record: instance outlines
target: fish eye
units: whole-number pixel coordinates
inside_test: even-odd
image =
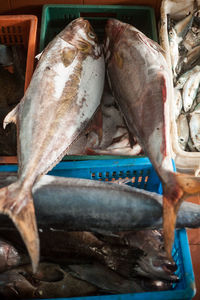
[[[94,33],[90,31],[88,34],[88,36],[92,39],[94,39],[96,36]]]

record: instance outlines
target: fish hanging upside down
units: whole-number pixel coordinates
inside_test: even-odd
[[[19,230],[26,245],[31,258],[34,272],[36,270],[39,259],[39,242],[35,217],[34,207],[31,193],[32,187],[38,176],[47,172],[62,159],[66,152],[66,150],[81,133],[85,128],[99,106],[101,97],[103,91],[105,67],[103,55],[95,33],[87,20],[80,18],[73,21],[61,32],[57,35],[45,49],[42,54],[32,78],[31,82],[22,100],[6,117],[4,121],[4,127],[11,122],[16,123],[18,132],[18,157],[19,165],[18,180],[9,186],[0,190],[0,212],[9,215]]]
[[[162,182],[163,188],[163,220],[165,244],[165,248],[170,258],[174,236],[174,230],[176,222],[176,215],[182,201],[191,195],[200,191],[200,178],[195,177],[183,174],[174,173],[170,154],[169,113],[169,101],[171,86],[168,66],[162,53],[162,48],[156,43],[148,38],[141,32],[134,27],[111,18],[106,25],[106,35],[105,48],[107,64],[108,76],[111,88],[123,114],[131,134],[137,138],[145,153],[150,159]]]

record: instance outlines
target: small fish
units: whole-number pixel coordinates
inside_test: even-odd
[[[200,45],[198,46],[197,46],[193,48],[189,51],[188,52],[186,56],[183,61],[183,66],[182,64],[181,72],[185,72],[193,67],[194,67],[195,64],[197,64],[200,57]]]
[[[200,103],[199,103],[195,106],[194,110],[197,114],[197,112],[200,113]]]
[[[106,38],[109,42],[107,53],[107,71],[111,88],[125,119],[131,135],[136,137],[144,152],[149,158],[160,178],[162,182],[163,191],[163,215],[165,244],[165,248],[170,258],[174,235],[174,231],[176,220],[176,216],[181,203],[190,194],[196,194],[200,189],[200,178],[186,174],[174,173],[171,159],[170,142],[170,128],[169,105],[170,89],[172,89],[169,73],[169,69],[163,54],[162,48],[156,43],[148,38],[141,32],[133,26],[126,24],[114,19],[109,19],[106,28]]]
[[[196,101],[198,105],[200,102],[200,90],[198,88],[197,96],[196,97]]]
[[[0,212],[9,215],[19,230],[26,245],[31,258],[34,272],[36,270],[39,259],[39,242],[33,202],[31,193],[32,187],[38,177],[42,174],[46,173],[62,159],[70,145],[76,140],[85,129],[99,106],[103,90],[105,70],[105,65],[103,55],[95,33],[88,21],[81,18],[74,20],[55,37],[45,49],[40,58],[28,88],[19,104],[8,114],[4,120],[4,129],[7,124],[12,122],[16,123],[18,130],[18,159],[19,165],[18,180],[10,186],[0,190]]]
[[[190,111],[190,113],[194,111],[197,105],[197,103],[196,99],[194,99],[191,107],[189,113]]]
[[[200,151],[200,114],[199,110],[192,112],[191,114],[191,118],[189,122],[190,134],[191,138],[193,142],[194,147],[198,150],[196,151]]]
[[[182,92],[183,98],[183,107],[185,112],[187,112],[191,109],[193,102],[195,98],[196,97],[200,82],[200,72],[198,71],[197,71],[192,74],[191,74],[184,85],[183,90],[183,94]]]
[[[175,104],[174,109],[175,121],[178,118],[181,112],[183,104],[182,103],[182,96],[180,90],[176,88],[174,88],[174,96]]]
[[[182,40],[183,39],[178,37],[174,28],[171,28],[168,34],[169,34],[169,41],[170,53],[172,69],[174,78],[178,77],[177,76],[177,74],[176,69],[178,64],[179,58],[179,44]]]
[[[200,45],[200,33],[194,33],[193,30],[189,30],[182,43],[185,48],[189,51],[195,47]]]
[[[177,120],[176,122],[177,126],[177,130],[178,138],[179,145],[182,150],[185,150],[186,146],[188,142],[189,134],[189,127],[186,115],[182,114],[181,114]]]
[[[181,89],[185,86],[184,85],[189,77],[193,74],[197,72],[200,72],[200,66],[198,65],[196,66],[190,70],[181,75],[177,80],[175,86],[176,89]]]
[[[174,29],[175,30],[177,35],[183,39],[187,33],[191,26],[193,22],[194,16],[193,14],[189,13],[188,15],[179,21],[175,24]]]

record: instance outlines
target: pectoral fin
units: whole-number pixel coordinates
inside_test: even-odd
[[[15,123],[16,125],[17,121],[17,116],[19,108],[19,104],[17,104],[17,106],[12,110],[8,113],[4,119],[3,124],[3,128],[5,129],[8,124],[11,123]]]

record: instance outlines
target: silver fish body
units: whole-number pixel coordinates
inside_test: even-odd
[[[71,178],[67,178],[56,176],[43,175],[36,183],[33,188],[33,194],[35,205],[38,225],[41,230],[46,230],[50,227],[54,230],[78,231],[82,230],[86,231],[103,232],[113,232],[146,228],[153,228],[162,229],[162,195],[131,187],[127,185],[108,182],[103,182],[84,179]],[[176,226],[180,228],[188,227],[192,228],[196,228],[200,226],[200,206],[189,202],[183,202],[179,211]],[[16,181],[17,177],[16,175],[1,174],[0,179],[0,187],[4,186]],[[9,229],[13,228],[13,224],[6,216],[0,215],[0,232],[2,227]]]
[[[193,102],[195,98],[196,97],[200,82],[200,72],[198,71],[197,71],[190,75],[190,76],[187,80],[183,88],[183,107],[185,112],[187,112],[191,109]]]
[[[176,69],[178,64],[179,58],[179,44],[182,40],[182,39],[178,37],[176,32],[174,28],[171,28],[170,32],[169,30],[169,41],[170,53],[172,68],[173,74],[175,79],[177,77],[177,73]]]
[[[191,118],[189,123],[191,139],[192,139],[194,147],[198,150],[196,151],[200,151],[200,112],[198,111],[193,111],[195,112],[191,113]]]
[[[181,89],[185,86],[184,85],[189,77],[193,74],[197,72],[200,72],[200,66],[198,65],[196,66],[190,70],[181,75],[176,82],[175,87],[177,89]]]
[[[39,257],[39,243],[37,235],[37,227],[35,221],[34,208],[32,200],[31,191],[33,185],[38,176],[45,173],[61,160],[65,154],[67,149],[85,128],[99,106],[101,97],[103,91],[105,67],[103,55],[95,34],[88,21],[80,18],[73,21],[61,32],[57,35],[45,49],[42,54],[36,68],[29,86],[23,98],[17,107],[7,115],[4,121],[4,127],[10,122],[16,122],[18,130],[18,163],[19,161],[18,181],[6,188],[0,191],[1,198],[0,211],[10,216],[18,228],[28,248],[33,264],[35,271]]]
[[[177,129],[179,145],[180,145],[181,149],[185,150],[186,146],[188,142],[189,134],[189,127],[186,115],[182,114],[181,114],[177,120]]]
[[[193,48],[200,45],[200,36],[199,32],[198,34],[195,33],[191,30],[189,30],[183,41],[183,44],[185,48],[189,51]]]
[[[192,194],[200,191],[199,178],[183,174],[173,173],[170,151],[170,135],[169,102],[170,92],[173,88],[171,85],[168,66],[164,57],[162,48],[157,44],[148,38],[133,26],[126,24],[114,19],[108,21],[106,28],[106,38],[105,45],[110,44],[105,48],[106,56],[108,75],[112,90],[123,114],[131,135],[136,137],[144,152],[149,158],[160,178],[162,182],[163,188],[164,209],[163,214],[165,246],[167,252],[170,258],[174,234],[175,222],[177,212],[183,199],[183,195]],[[175,64],[172,69],[175,73]]]
[[[174,112],[175,118],[176,120],[179,116],[181,112],[182,108],[182,96],[180,90],[176,88],[174,88],[174,101],[175,99],[174,108],[175,109]]]

